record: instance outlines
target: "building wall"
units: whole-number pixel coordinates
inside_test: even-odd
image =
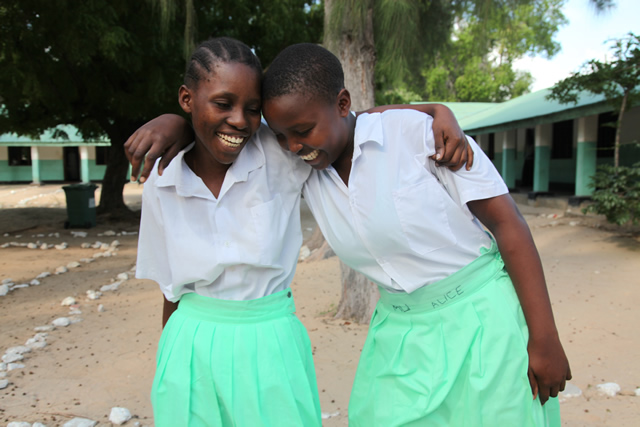
[[[63,150],[63,146],[38,146],[38,151],[40,170],[39,177],[41,182],[52,181],[64,181],[64,171]],[[32,166],[10,166],[8,160],[8,146],[0,146],[0,182],[33,182],[33,177]],[[89,146],[87,151],[88,157],[89,180],[94,181],[102,181],[107,165],[96,165],[96,151],[95,146]]]

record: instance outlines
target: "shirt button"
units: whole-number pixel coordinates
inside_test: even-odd
[[[287,294],[287,297],[290,298],[291,298],[291,294],[292,295],[290,290]]]

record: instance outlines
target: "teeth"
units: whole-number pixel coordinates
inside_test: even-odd
[[[216,133],[217,136],[221,139],[224,144],[230,147],[236,147],[240,145],[245,139],[244,137],[236,136],[225,135],[220,133]]]
[[[310,153],[306,155],[302,156],[300,156],[303,160],[308,161],[314,160],[317,156],[318,156],[319,152],[318,150],[315,150]]]

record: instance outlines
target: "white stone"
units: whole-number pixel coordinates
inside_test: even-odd
[[[40,273],[37,277],[36,275],[36,279],[40,279],[45,278],[51,275],[51,273],[49,272],[44,272]]]
[[[87,243],[82,243],[81,246],[81,248],[88,249],[86,248],[91,248],[91,244]]]
[[[67,326],[71,323],[68,317],[61,317],[52,321],[52,325],[56,326],[57,327],[63,327]]]
[[[102,294],[101,292],[93,290],[87,290],[86,293],[88,299],[92,300],[96,300],[100,298]]]
[[[84,258],[80,259],[80,261],[86,263],[90,263],[95,261],[95,259],[91,258]]]
[[[42,326],[38,326],[34,328],[34,331],[39,332],[48,332],[53,330],[56,328],[52,325],[44,325]]]
[[[32,338],[31,338],[27,340],[26,345],[32,348],[33,349],[41,349],[47,346],[47,342],[45,341],[36,341]]]
[[[75,237],[79,237],[83,238],[88,236],[86,235],[89,233],[82,231],[71,231],[72,236]]]
[[[100,247],[101,250],[105,251],[109,249],[110,247],[110,245],[106,243],[102,243]]]
[[[2,361],[8,364],[19,361],[24,359],[24,358],[22,354],[12,353],[7,353],[2,356]]]
[[[32,249],[37,249],[38,247],[39,246],[35,243],[28,243],[27,246],[27,248]]]
[[[91,246],[92,248],[97,249],[101,247],[102,243],[103,242],[97,241],[92,245]]]
[[[4,296],[8,294],[9,290],[9,286],[7,284],[4,284],[0,285],[0,296]]]
[[[55,274],[62,274],[67,272],[68,270],[65,266],[61,266],[57,268],[56,267]]]
[[[116,232],[112,230],[108,230],[103,233],[104,236],[115,236],[116,234]]]
[[[103,304],[99,304],[97,308],[97,311],[100,312],[104,312],[105,310],[105,309]]]
[[[116,278],[118,280],[123,281],[128,280],[129,276],[128,277],[128,273],[124,272],[123,273],[119,273]]]
[[[298,260],[301,261],[302,261],[309,257],[311,253],[310,249],[305,245],[303,245],[300,250],[299,252],[299,256]]]
[[[25,283],[21,283],[23,284],[17,284],[13,286],[12,286],[10,290],[12,290],[12,291],[16,289],[25,288],[29,287],[29,284]]]
[[[88,419],[84,418],[76,417],[67,422],[63,424],[63,427],[94,427],[97,423],[97,421],[95,421]]]
[[[39,280],[38,279],[34,279],[29,282],[29,285],[33,286],[37,286],[41,284]]]
[[[46,243],[44,243],[40,245],[40,249],[42,250],[46,250],[50,248],[49,247]]]
[[[1,283],[4,284],[10,284],[14,282],[13,279],[9,278],[4,278],[6,279],[3,279]]]
[[[7,248],[11,245],[8,243],[4,243],[6,244],[2,244],[0,247],[3,248]]]
[[[83,319],[76,316],[74,316],[69,318],[70,322],[70,324],[74,324],[82,322]]]
[[[102,253],[103,258],[104,257],[109,257],[114,256],[117,254],[110,252],[112,251],[106,251]]]
[[[9,383],[10,382],[6,379],[0,379],[0,389],[3,389],[7,387]]]
[[[68,246],[69,245],[65,242],[62,243],[57,245],[55,245],[55,249],[60,250],[65,250]]]
[[[599,384],[595,387],[600,393],[610,397],[614,397],[621,391],[621,387],[616,383],[610,382],[607,383]]]
[[[321,414],[321,418],[324,419],[328,419],[340,415],[340,412],[339,411],[332,413],[322,412]]]
[[[118,281],[109,285],[105,285],[100,288],[101,293],[102,292],[113,291],[117,290],[120,285],[122,282],[123,281]]]
[[[31,352],[31,348],[30,348],[26,346],[15,346],[7,349],[6,351],[7,355],[9,353],[22,354]]]
[[[104,256],[105,255],[101,252],[97,252],[92,255],[93,258],[99,258]]]
[[[7,364],[3,362],[0,362],[0,371],[6,371],[7,369]]]
[[[111,242],[110,246],[113,248],[118,247],[120,246],[120,242],[117,240],[115,240]]]
[[[11,371],[17,369],[21,369],[25,367],[25,365],[18,363],[8,363],[7,366],[7,371]]]
[[[9,422],[7,425],[7,427],[32,427],[31,423],[27,422],[26,422],[12,421],[14,422]]]
[[[33,423],[31,427],[47,427],[46,425],[39,422],[35,422],[37,423]]]
[[[76,299],[73,297],[69,296],[65,298],[64,298],[61,303],[61,306],[70,306],[74,304],[76,304]]]
[[[69,311],[69,315],[77,315],[82,314],[82,311],[79,309],[75,307],[71,307]]]
[[[640,388],[637,388],[635,391],[635,396],[640,396]]]
[[[120,425],[131,419],[131,415],[130,411],[126,408],[122,407],[112,407],[110,414],[109,419],[113,424]]]
[[[81,266],[81,264],[79,262],[75,261],[71,262],[67,265],[67,268],[76,268]]]

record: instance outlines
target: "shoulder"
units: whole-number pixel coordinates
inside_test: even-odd
[[[275,136],[269,127],[263,122],[254,137],[256,146],[264,153],[266,165],[269,169],[273,170],[277,168],[280,172],[287,171],[293,173],[301,179],[306,179],[312,168],[297,156],[281,148]]]

